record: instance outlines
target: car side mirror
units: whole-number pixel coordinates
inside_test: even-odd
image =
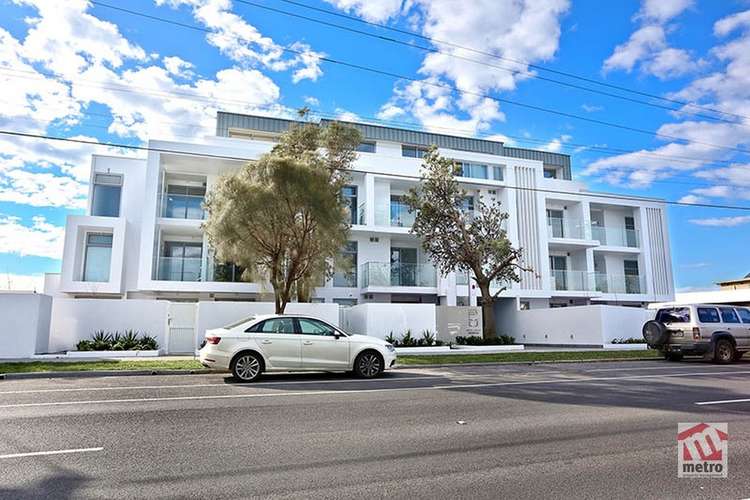
[[[334,334],[335,339],[339,340],[342,336],[339,332],[335,331]]]

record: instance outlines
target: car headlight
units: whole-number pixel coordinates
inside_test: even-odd
[[[395,352],[395,347],[391,344],[386,344],[386,348],[391,352]]]

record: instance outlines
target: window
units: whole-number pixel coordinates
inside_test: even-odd
[[[86,245],[82,281],[95,282],[105,282],[109,281],[112,244],[112,234],[90,233],[86,235]]]
[[[725,323],[740,323],[740,320],[733,308],[729,307],[720,307],[719,310],[721,314],[722,321]]]
[[[202,260],[202,243],[198,242],[174,241],[166,241],[163,243],[162,254],[159,258],[157,273],[159,280],[166,281],[201,281]]]
[[[564,223],[564,214],[563,210],[551,209],[547,209],[546,213],[548,221],[548,228],[550,232],[550,236],[557,238],[565,238]]]
[[[698,317],[701,323],[717,323],[721,322],[718,311],[714,308],[697,308]]]
[[[303,318],[299,318],[298,321],[301,334],[306,335],[333,336],[337,333],[332,327],[320,321],[312,319]]]
[[[288,334],[295,334],[294,321],[292,318],[274,318],[256,324],[247,329],[246,332],[255,333],[265,333]]]
[[[555,179],[557,179],[557,169],[551,168],[544,168],[543,171],[544,178]]]
[[[456,162],[459,168],[458,176],[462,177],[471,178],[488,179],[488,165],[484,164],[480,164],[467,162]]]
[[[661,309],[657,312],[656,321],[664,323],[690,323],[690,309],[685,307],[680,308],[673,308]]]
[[[122,176],[109,174],[95,174],[92,198],[91,212],[93,216],[119,217],[122,182]]]
[[[500,166],[492,166],[493,178],[494,180],[501,181],[503,180],[503,168]]]
[[[472,196],[467,196],[463,198],[463,199],[461,208],[463,212],[472,212],[475,210],[474,197]]]
[[[736,308],[736,310],[743,323],[750,323],[750,309],[740,308]]]
[[[340,306],[349,307],[357,305],[358,302],[357,299],[351,299],[345,298],[347,299],[333,299],[333,303],[340,305]]]
[[[342,189],[342,197],[349,213],[349,220],[350,224],[358,224],[358,190],[357,186],[353,186],[344,186]]]
[[[333,281],[333,287],[357,287],[357,254],[358,246],[357,242],[348,242],[341,251],[341,264],[334,274]]]
[[[200,220],[204,218],[204,211],[202,205],[204,201],[206,189],[204,186],[167,185],[166,198],[162,216],[167,218],[188,219]]]
[[[375,153],[376,151],[376,143],[371,141],[362,141],[364,142],[360,142],[356,149],[359,152],[371,153]]]
[[[402,145],[402,156],[406,157],[417,158],[423,158],[428,151],[428,148],[420,146],[408,145]]]

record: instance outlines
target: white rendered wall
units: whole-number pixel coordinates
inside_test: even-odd
[[[49,352],[56,352],[75,349],[75,345],[79,340],[88,339],[98,330],[109,332],[122,332],[132,329],[155,337],[161,349],[166,347],[167,316],[169,303],[165,301],[132,299],[126,300],[94,299],[77,299],[57,298],[53,300]]]
[[[202,301],[197,303],[196,326],[196,340],[201,341],[207,329],[220,328],[240,319],[254,315],[274,314],[274,304],[270,302],[220,302]],[[339,326],[339,304],[289,303],[285,310],[285,314],[294,314],[307,315],[319,318],[335,326]]]
[[[407,330],[411,330],[412,337],[419,338],[424,330],[429,330],[434,334],[436,330],[436,317],[435,304],[387,304],[367,303],[344,309],[345,322],[351,333],[364,334],[381,338],[385,338],[392,332],[395,338],[400,339]]]
[[[46,351],[49,332],[52,297],[43,294],[29,293],[0,293],[0,358],[27,358],[37,353]]]

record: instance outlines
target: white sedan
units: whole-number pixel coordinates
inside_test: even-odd
[[[384,370],[392,367],[396,361],[395,347],[383,340],[375,337],[347,333],[319,319],[305,316],[278,315],[251,316],[222,328],[207,330],[205,341],[199,352],[200,362],[208,368],[230,370],[236,379],[247,382],[257,379],[262,372],[279,371],[353,371],[358,377],[371,378],[379,376]]]

